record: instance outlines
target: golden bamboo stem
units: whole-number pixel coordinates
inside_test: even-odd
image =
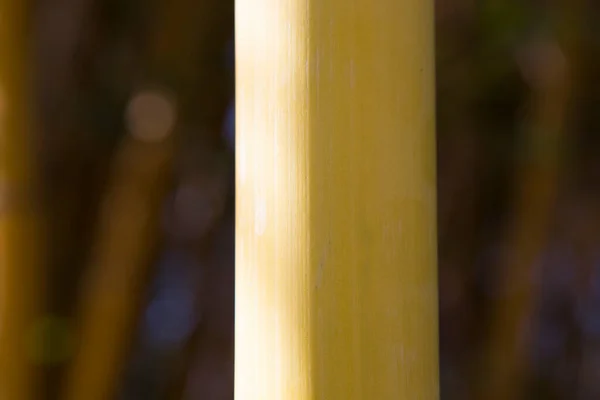
[[[237,111],[236,324],[235,396],[244,400],[381,399],[438,399],[436,228],[435,212],[433,2],[418,0],[236,0]]]

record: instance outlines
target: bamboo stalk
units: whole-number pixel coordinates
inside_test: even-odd
[[[80,336],[79,346],[72,363],[65,389],[64,396],[67,400],[86,399],[109,399],[116,394],[120,376],[141,304],[156,246],[160,237],[160,210],[171,173],[170,165],[173,153],[173,141],[171,134],[175,125],[176,115],[175,103],[162,92],[151,90],[136,94],[130,103],[127,114],[130,136],[126,137],[116,156],[113,173],[100,221],[91,263],[83,290],[79,316]]]
[[[160,207],[168,180],[172,172],[171,163],[174,152],[175,140],[171,138],[153,143],[142,143],[128,137],[117,160],[114,179],[109,185],[108,203],[102,221],[105,225],[97,235],[97,251],[93,260],[86,296],[83,300],[80,349],[67,377],[64,395],[67,400],[90,399],[105,399],[115,395],[142,301],[154,247],[157,241]],[[178,92],[194,77],[189,63],[181,62],[181,57],[193,54],[194,36],[188,33],[196,28],[188,23],[191,14],[186,14],[182,6],[188,4],[188,0],[161,2],[159,27],[150,41],[149,53],[145,55],[151,80],[161,82]],[[151,135],[141,140],[150,139],[158,132],[152,115],[146,115],[150,120],[141,128]],[[115,295],[107,294],[107,287],[115,284],[119,282]]]
[[[243,400],[296,399],[435,399],[439,398],[436,252],[433,36],[433,1],[414,0],[333,0],[236,0],[237,97],[236,180],[237,207],[236,226],[236,256],[235,397]]]
[[[31,400],[38,398],[36,374],[32,351],[39,343],[32,343],[41,295],[41,272],[39,268],[41,244],[35,192],[35,178],[32,153],[31,117],[30,78],[28,38],[28,2],[4,0],[0,2],[0,199],[1,203],[0,216],[0,399]]]
[[[70,370],[64,396],[68,400],[101,400],[113,398],[117,390],[120,375],[140,303],[140,294],[145,285],[155,246],[159,236],[159,212],[170,171],[168,167],[172,154],[172,142],[144,143],[128,137],[117,157],[113,177],[101,217],[99,230],[91,268],[86,279],[80,311],[80,342]]]
[[[552,69],[554,74],[542,77],[539,85],[533,87],[532,101],[533,107],[530,125],[525,137],[525,150],[522,154],[521,168],[517,169],[514,220],[508,234],[508,250],[502,266],[500,295],[492,310],[491,336],[487,352],[487,367],[481,381],[481,390],[478,395],[480,399],[499,400],[520,398],[529,366],[527,348],[530,337],[528,326],[531,322],[535,307],[535,300],[538,294],[535,283],[537,270],[536,265],[546,244],[556,205],[562,164],[565,128],[571,96],[571,76],[558,44],[551,42],[545,45],[550,54],[541,61],[539,66]],[[538,67],[534,75],[545,75]],[[540,80],[540,76],[533,76],[534,80]]]

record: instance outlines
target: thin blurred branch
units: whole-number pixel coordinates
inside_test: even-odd
[[[35,42],[36,60],[42,61],[36,65],[36,88],[41,105],[41,121],[44,126],[52,126],[55,131],[55,135],[42,141],[42,145],[63,141],[68,131],[64,125],[69,119],[65,118],[69,103],[73,102],[75,97],[76,83],[74,79],[77,66],[76,62],[76,55],[83,38],[86,25],[89,25],[93,9],[97,2],[96,0],[52,0],[37,2],[35,10]],[[64,136],[60,139],[56,138],[56,134]]]
[[[116,157],[113,179],[104,206],[91,266],[84,290],[80,318],[81,328],[79,350],[72,364],[64,398],[68,400],[93,399],[108,399],[114,396],[128,344],[140,304],[140,294],[145,286],[159,235],[159,213],[170,174],[169,166],[172,156],[172,142],[144,143],[128,137]]]
[[[31,117],[28,107],[31,101],[30,74],[31,53],[28,45],[30,24],[28,3],[24,1],[0,1],[0,203],[0,399],[29,400],[38,399],[39,391],[36,362],[34,351],[39,344],[30,341],[37,339],[34,334],[43,296],[41,281],[40,258],[43,245],[40,235],[40,223],[37,179],[35,175]]]
[[[546,243],[556,207],[556,202],[566,141],[565,131],[568,120],[574,82],[573,72],[577,65],[575,54],[564,49],[572,50],[569,40],[563,49],[554,40],[538,42],[526,53],[534,58],[525,61],[524,74],[533,89],[533,112],[524,143],[524,150],[516,178],[514,219],[508,233],[508,251],[499,271],[501,275],[499,294],[492,308],[492,321],[487,363],[481,382],[480,399],[492,400],[519,399],[523,394],[523,385],[528,372],[528,345],[531,338],[531,327],[536,299],[538,295],[536,281],[537,266]]]
[[[176,355],[169,379],[167,391],[168,400],[181,400],[189,383],[189,377],[199,359],[206,355],[204,349],[212,347],[217,339],[227,347],[227,342],[233,339],[222,332],[223,323],[217,325],[211,316],[216,313],[220,315],[233,326],[233,315],[227,308],[228,302],[214,299],[223,299],[223,295],[233,297],[233,281],[223,283],[223,273],[227,273],[232,264],[227,264],[234,249],[222,249],[223,231],[231,222],[232,209],[226,208],[228,192],[227,181],[229,177],[226,161],[219,155],[208,156],[205,150],[206,160],[200,165],[201,173],[196,172],[184,181],[184,185],[193,185],[202,196],[193,205],[202,209],[203,218],[193,222],[194,229],[186,229],[186,215],[194,212],[189,206],[176,206],[173,212],[173,223],[175,230],[179,232],[179,242],[188,242],[187,246],[203,266],[201,288],[195,294],[196,323],[191,334],[186,339],[181,350]],[[231,320],[227,320],[227,315],[231,315]],[[192,165],[186,168],[199,168]]]
[[[199,398],[233,398],[233,374],[234,282],[234,219],[233,204],[229,203],[223,215],[217,214],[220,218],[212,228],[208,237],[203,240],[204,248],[201,257],[205,267],[204,275],[206,284],[196,298],[198,305],[197,311],[201,316],[192,333],[187,339],[182,349],[178,353],[170,379],[167,395],[167,400],[183,400],[188,392]]]

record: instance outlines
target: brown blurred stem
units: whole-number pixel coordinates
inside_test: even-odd
[[[29,4],[25,1],[0,0],[0,223],[0,399],[21,400],[34,400],[39,398],[36,369],[32,358],[36,343],[30,343],[42,300],[40,260],[41,247],[36,179],[34,175],[30,104],[31,100],[29,83],[31,79],[29,37]]]
[[[526,147],[520,166],[517,170],[514,211],[514,219],[508,233],[508,251],[500,270],[501,277],[499,295],[492,307],[492,318],[491,333],[487,357],[478,395],[478,399],[493,400],[520,399],[523,394],[523,385],[528,372],[528,346],[530,338],[530,325],[532,321],[537,290],[534,282],[537,262],[547,242],[549,229],[555,210],[565,141],[565,130],[574,88],[574,71],[577,67],[573,28],[570,24],[563,49],[567,59],[557,58],[544,59],[539,67],[545,69],[545,73],[537,69],[534,73],[545,74],[550,67],[551,72],[540,80],[533,90],[531,102],[533,106],[530,125],[525,138]]]
[[[195,386],[201,386],[201,393],[194,391],[195,396],[214,398],[209,394],[214,390],[229,390],[233,396],[233,374],[234,282],[234,212],[232,204],[227,204],[223,214],[218,214],[219,218],[206,237],[202,238],[199,256],[204,266],[203,275],[205,284],[196,295],[198,319],[193,331],[177,355],[169,379],[166,400],[182,400],[188,390],[195,389],[191,384],[190,374],[194,373]],[[198,368],[200,373],[196,374]]]
[[[233,0],[160,0],[155,25],[159,27],[150,44],[148,59],[149,69],[151,76],[157,75],[165,79],[177,91],[178,97],[182,99],[180,112],[184,118],[199,123],[210,132],[220,132],[226,109],[231,99],[232,89],[227,87],[227,73],[224,67],[224,50],[227,42],[233,35]]]
[[[209,270],[219,267],[207,256],[221,222],[222,205],[220,196],[210,194],[222,179],[223,170],[219,162],[213,163],[217,149],[214,142],[214,132],[219,132],[230,94],[221,86],[223,81],[222,52],[233,30],[233,1],[203,0],[173,0],[161,2],[159,29],[153,43],[155,48],[149,58],[154,73],[167,73],[177,87],[183,85],[179,93],[184,96],[183,115],[208,129],[194,133],[204,137],[186,138],[196,143],[201,143],[197,149],[186,153],[191,153],[192,164],[202,164],[190,167],[184,159],[183,175],[198,173],[205,178],[191,178],[207,197],[213,197],[211,215],[208,232],[192,239],[195,254]],[[188,385],[188,378],[200,354],[204,354],[203,349],[214,344],[214,327],[210,319],[203,318],[194,328],[192,333],[186,340],[181,351],[176,354],[168,379],[167,400],[181,400]],[[197,313],[204,313],[208,297],[219,297],[214,293],[223,287],[210,277],[215,273],[205,274],[207,289],[205,294],[200,289],[195,295]],[[171,60],[183,57],[185,61],[171,66]],[[233,347],[233,337],[224,340]],[[231,282],[230,298],[233,298],[233,282]],[[189,145],[182,141],[181,146],[185,147]],[[213,134],[210,138],[206,132]],[[185,180],[190,177],[179,177]]]
[[[55,0],[33,2],[32,10],[33,52],[34,56],[33,73],[35,100],[33,104],[37,125],[35,131],[36,159],[40,173],[41,214],[44,218],[45,251],[43,256],[44,286],[43,311],[48,319],[58,321],[72,319],[75,308],[76,289],[89,256],[89,252],[94,233],[94,225],[110,163],[109,150],[90,142],[90,127],[82,123],[81,104],[87,97],[82,85],[90,76],[89,60],[93,59],[80,51],[89,46],[97,53],[99,46],[86,45],[94,36],[101,15],[98,11],[100,2],[96,0]],[[39,400],[54,400],[59,398],[68,352],[61,359],[47,360],[43,365]]]

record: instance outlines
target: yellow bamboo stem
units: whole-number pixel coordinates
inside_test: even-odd
[[[435,206],[433,27],[433,2],[420,0],[236,0],[237,110],[236,324],[235,397],[241,400],[272,400],[438,399],[436,231]]]
[[[0,399],[21,400],[38,399],[32,351],[36,344],[31,342],[36,316],[39,311],[40,287],[39,255],[40,245],[35,209],[34,182],[30,128],[29,91],[27,5],[26,1],[0,0],[0,230]]]

